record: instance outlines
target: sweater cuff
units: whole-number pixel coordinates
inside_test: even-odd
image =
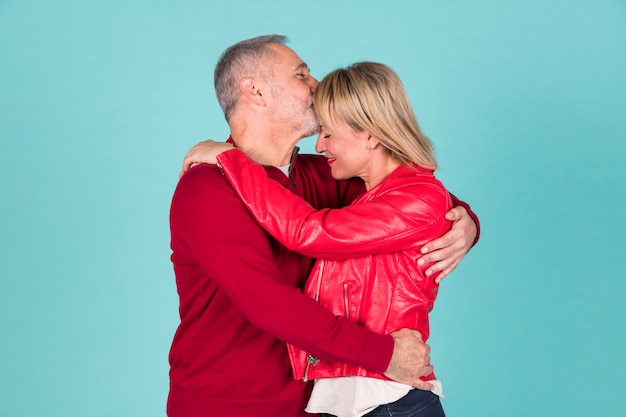
[[[358,365],[371,370],[382,374],[387,371],[393,354],[394,346],[394,339],[389,335],[384,335],[369,331],[365,331],[363,344],[357,360]]]

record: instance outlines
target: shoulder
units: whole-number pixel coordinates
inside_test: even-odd
[[[402,166],[389,176],[389,184],[384,188],[391,189],[399,189],[427,191],[431,189],[433,193],[440,194],[447,194],[447,191],[443,183],[436,178],[433,171],[419,168],[414,168],[406,166]]]
[[[218,181],[223,177],[224,181],[226,179],[218,166],[213,164],[200,164],[189,169],[181,178],[179,182],[179,186],[199,185],[205,183],[210,183]]]
[[[401,167],[389,177],[389,180],[379,194],[379,198],[387,200],[393,200],[395,204],[399,205],[401,210],[411,212],[424,210],[428,208],[447,212],[452,205],[450,196],[444,185],[434,175],[432,171],[417,169],[418,170],[408,167]]]
[[[231,188],[228,181],[221,170],[217,165],[207,164],[200,164],[188,170],[180,179],[176,187],[174,198],[179,194],[195,193],[196,194],[208,190],[216,191],[232,189]]]
[[[220,168],[215,165],[205,164],[201,164],[190,169],[181,177],[176,187],[172,200],[172,211],[181,211],[187,213],[205,210],[217,211],[221,211],[223,207],[235,204],[239,206],[240,202],[227,179],[223,174]]]

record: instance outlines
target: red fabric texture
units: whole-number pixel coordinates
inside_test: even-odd
[[[376,186],[360,196],[349,206],[339,209],[316,209],[266,176],[263,169],[237,149],[220,155],[217,159],[229,180],[255,218],[274,236],[288,248],[318,259],[305,286],[305,293],[335,314],[345,316],[379,333],[389,334],[404,327],[420,331],[424,341],[429,337],[428,313],[432,310],[439,286],[435,281],[436,275],[426,277],[424,273],[429,265],[417,267],[421,247],[449,230],[451,223],[443,218],[452,206],[450,195],[430,170],[400,166]],[[383,374],[352,364],[327,360],[311,363],[308,352],[290,345],[294,376],[299,379],[312,379],[358,375],[382,379],[386,379]],[[433,374],[423,379],[434,379]]]
[[[173,196],[170,217],[172,256],[180,304],[180,324],[175,334],[170,353],[170,390],[167,409],[169,417],[226,415],[233,416],[301,416],[310,391],[309,385],[293,379],[285,341],[327,359],[354,363],[383,372],[387,367],[393,351],[393,339],[366,329],[343,317],[337,317],[301,292],[312,265],[312,259],[287,250],[261,228],[243,205],[218,167],[209,165],[200,165],[188,171],[181,179]],[[311,155],[300,155],[292,161],[291,182],[278,168],[266,167],[269,175],[317,207],[338,207],[363,192],[362,182],[354,181],[335,182],[330,174],[324,157]]]

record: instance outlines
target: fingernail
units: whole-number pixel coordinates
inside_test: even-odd
[[[426,276],[429,276],[433,273],[429,270],[427,270],[425,273]]]
[[[418,266],[420,266],[424,264],[426,262],[422,259],[419,259],[417,263]]]

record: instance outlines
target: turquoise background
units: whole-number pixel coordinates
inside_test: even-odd
[[[283,33],[319,79],[334,68],[364,59],[389,63],[403,78],[424,131],[434,140],[441,168],[439,175],[453,192],[470,202],[482,221],[482,241],[443,285],[433,316],[432,357],[447,394],[443,402],[448,416],[626,416],[626,302],[624,247],[626,194],[626,2],[622,0],[505,2],[488,0],[321,1],[304,3],[231,0],[216,5],[206,1],[0,1],[0,417],[163,416],[168,386],[167,351],[177,323],[177,297],[169,255],[168,209],[183,156],[189,147],[204,138],[224,139],[228,131],[212,89],[212,71],[219,54],[235,41],[265,33]],[[301,146],[311,153],[313,140],[306,139]]]

